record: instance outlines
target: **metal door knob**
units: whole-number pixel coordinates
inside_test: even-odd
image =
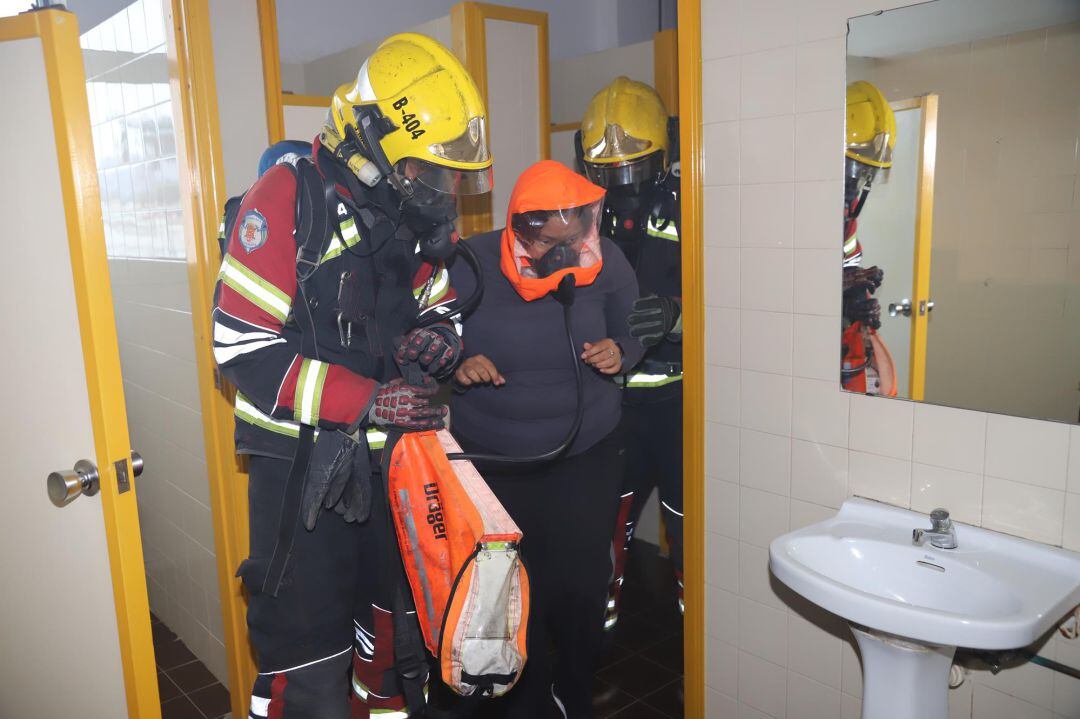
[[[137,478],[143,473],[144,467],[144,461],[140,454],[133,450],[131,453],[131,463],[133,476]]]
[[[88,460],[79,460],[72,470],[66,470],[50,473],[47,479],[47,488],[49,497],[53,504],[60,508],[69,504],[81,495],[92,496],[98,493],[100,486],[100,477],[96,466]]]
[[[912,313],[912,306],[909,299],[905,298],[898,303],[890,303],[888,310],[890,316],[895,317],[899,314],[909,318]]]

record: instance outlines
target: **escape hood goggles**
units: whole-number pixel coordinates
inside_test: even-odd
[[[602,267],[599,227],[605,190],[558,162],[546,159],[531,166],[518,178],[510,198],[506,226],[502,232],[500,268],[522,298],[531,301],[544,297],[558,288],[560,282],[567,274],[573,274],[578,287],[593,284]]]

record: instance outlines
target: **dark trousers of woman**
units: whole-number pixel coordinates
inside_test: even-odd
[[[584,452],[546,465],[511,469],[480,464],[477,468],[524,534],[521,549],[530,580],[531,610],[528,632],[528,659],[521,679],[505,698],[485,703],[481,716],[505,719],[547,719],[558,715],[556,705],[568,719],[590,719],[593,715],[591,704],[592,688],[602,638],[607,586],[612,569],[610,549],[624,467],[624,448],[617,431]],[[481,444],[459,437],[465,451],[488,452]]]

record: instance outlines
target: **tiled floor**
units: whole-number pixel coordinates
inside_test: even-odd
[[[152,628],[162,712],[162,719],[228,719],[230,710],[229,692],[205,666],[168,627],[152,614]]]
[[[635,540],[628,565],[624,587],[624,600],[612,650],[597,678],[594,697],[594,705],[598,719],[683,719],[683,642],[682,619],[675,606],[674,580],[670,563],[658,555],[655,546]]]

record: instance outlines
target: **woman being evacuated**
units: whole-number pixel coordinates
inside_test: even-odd
[[[623,254],[597,231],[605,191],[556,161],[542,161],[528,168],[517,181],[510,200],[506,228],[467,239],[482,268],[482,299],[464,321],[466,357],[453,378],[457,392],[451,401],[452,430],[465,451],[516,457],[549,456],[543,461],[509,465],[477,462],[478,468],[524,534],[521,550],[529,573],[532,596],[528,659],[521,681],[501,702],[502,717],[548,717],[555,702],[569,718],[591,717],[591,688],[601,641],[607,584],[611,574],[610,551],[622,478],[623,447],[616,433],[620,418],[620,389],[614,379],[641,359],[642,345],[628,336],[627,317],[639,292],[635,276]],[[469,297],[477,288],[477,273],[459,255],[451,268],[451,282],[459,297]],[[579,403],[582,414],[575,434]]]

